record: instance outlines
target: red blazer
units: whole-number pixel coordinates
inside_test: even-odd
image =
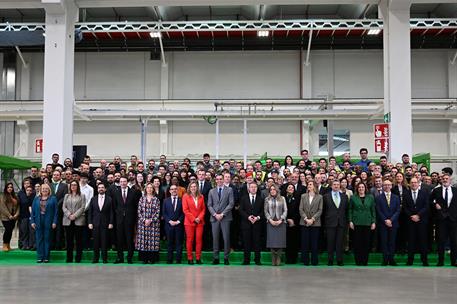
[[[183,197],[182,199],[183,211],[185,216],[184,225],[196,226],[197,224],[193,221],[198,217],[200,219],[200,223],[198,225],[204,225],[204,217],[206,208],[204,203],[204,199],[203,195],[200,195],[200,196],[197,203],[198,207],[195,206],[195,203],[192,197],[186,193]]]

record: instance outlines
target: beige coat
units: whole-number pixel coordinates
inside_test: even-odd
[[[314,218],[315,222],[310,227],[321,227],[321,218],[323,207],[323,197],[319,194],[315,194],[315,195],[310,205],[310,198],[308,193],[306,193],[301,196],[301,199],[299,208],[300,220],[300,225],[305,226],[305,219],[310,219]]]
[[[10,221],[10,216],[14,216],[16,220],[19,218],[20,208],[18,199],[17,201],[16,199],[17,203],[14,207],[13,203],[7,203],[4,195],[0,195],[0,220],[3,221]]]
[[[64,214],[63,219],[63,223],[62,221],[63,226],[70,226],[71,222],[69,218],[70,214],[74,214],[76,218],[75,223],[76,226],[85,226],[85,218],[84,214],[85,208],[85,200],[83,195],[76,196],[72,197],[70,194],[66,194],[63,201],[62,209]]]

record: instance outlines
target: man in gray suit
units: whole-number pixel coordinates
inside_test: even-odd
[[[210,220],[212,228],[213,244],[213,264],[215,265],[219,264],[219,238],[221,230],[224,242],[224,264],[229,266],[230,238],[230,223],[232,220],[232,209],[234,206],[234,198],[233,191],[231,188],[224,185],[223,175],[219,174],[215,176],[216,183],[216,187],[210,190],[208,197],[208,202],[207,206],[210,214]]]

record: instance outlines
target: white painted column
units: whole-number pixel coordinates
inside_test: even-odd
[[[24,120],[18,120],[16,124],[18,128],[19,132],[19,144],[18,149],[15,153],[15,155],[21,157],[25,157],[29,156],[28,153],[30,139],[30,135],[29,122]]]
[[[247,164],[248,146],[248,138],[247,140],[248,134],[247,119],[244,119],[243,122],[243,155],[244,167],[245,169]]]
[[[457,119],[451,119],[449,122],[448,137],[449,149],[448,153],[450,156],[454,156],[457,155]],[[441,154],[443,154],[447,151],[443,151],[443,153]]]
[[[310,143],[310,133],[311,135],[310,128],[310,122],[309,120],[305,120],[303,121],[302,122],[302,128],[301,133],[302,131],[302,137],[301,139],[302,143],[302,147],[299,148],[301,149],[305,149],[309,151]],[[301,152],[300,150],[299,152]]]
[[[310,159],[319,156],[319,130],[321,123],[321,121],[319,121],[313,120],[309,122],[309,148],[308,148],[310,156]]]
[[[383,34],[384,44],[384,113],[391,113],[391,118],[390,127],[391,131],[389,159],[393,162],[400,162],[402,154],[406,153],[412,156],[412,122],[411,99],[411,61],[410,38],[410,7],[411,3],[409,0],[401,1],[382,0],[379,6],[381,15],[384,22]]]
[[[43,124],[43,151],[42,158],[43,164],[50,162],[52,153],[59,153],[61,161],[67,157],[72,158],[73,150],[73,115],[74,93],[74,26],[78,16],[78,10],[73,1],[67,0],[41,0],[45,4],[46,18],[46,31],[45,48],[44,71],[44,91]]]
[[[161,156],[162,154],[167,155],[168,153],[168,121],[166,120],[160,120],[159,124],[160,134],[160,152]]]
[[[220,155],[220,121],[218,118],[215,124],[215,158],[218,159],[219,159]]]

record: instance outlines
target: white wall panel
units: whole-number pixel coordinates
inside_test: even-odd
[[[172,71],[173,97],[177,99],[218,98],[298,98],[300,89],[299,82],[299,52],[272,52],[189,52],[175,53]]]
[[[411,60],[412,62],[411,68],[412,72],[412,98],[448,98],[448,55],[447,51],[439,51],[423,50],[421,51],[413,51]]]

